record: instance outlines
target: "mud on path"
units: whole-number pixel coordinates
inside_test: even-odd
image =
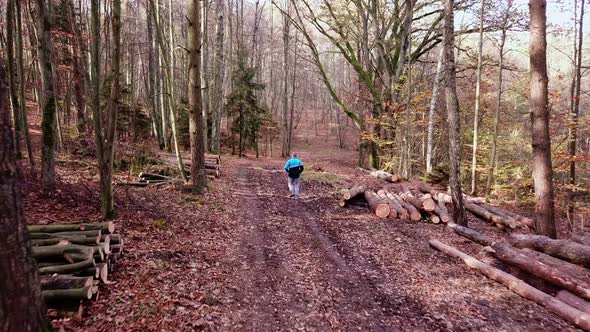
[[[440,226],[392,221],[379,221],[364,212],[337,208],[333,186],[303,180],[303,198],[296,200],[288,197],[285,178],[278,163],[269,163],[256,168],[246,162],[238,162],[234,171],[234,194],[240,202],[232,209],[236,219],[223,264],[228,274],[222,293],[223,303],[214,330],[275,331],[279,330],[406,331],[467,330],[488,331],[573,330],[572,326],[535,304],[523,299],[504,288],[428,247],[427,240],[436,237],[473,253],[473,248]]]

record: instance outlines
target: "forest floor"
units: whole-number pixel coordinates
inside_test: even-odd
[[[300,143],[300,157],[308,165],[303,177],[302,198],[289,199],[282,159],[223,156],[221,178],[211,182],[208,192],[196,194],[175,186],[136,188],[116,186],[117,228],[125,238],[125,254],[110,277],[113,283],[101,291],[100,299],[89,306],[83,318],[54,319],[53,326],[66,331],[186,331],[203,330],[226,331],[330,330],[341,331],[542,331],[575,330],[572,326],[553,314],[429,247],[427,241],[434,238],[488,261],[480,247],[456,235],[442,225],[393,220],[378,220],[364,209],[337,206],[340,190],[361,179],[376,186],[380,183],[355,169],[355,151],[339,150],[330,145],[314,146]],[[99,209],[96,170],[92,160],[62,154],[58,163],[60,178],[59,190],[50,197],[40,196],[37,183],[28,176],[25,188],[25,210],[30,223],[76,222],[99,220]],[[470,217],[470,226],[495,238],[503,233],[483,222]],[[121,172],[116,179],[126,179]]]

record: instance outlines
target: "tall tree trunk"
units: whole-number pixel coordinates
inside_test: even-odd
[[[113,44],[112,51],[111,75],[112,79],[109,102],[108,101],[107,113],[105,117],[105,127],[103,153],[103,164],[100,166],[101,170],[101,197],[103,218],[110,219],[114,217],[114,203],[112,185],[114,150],[116,129],[117,117],[120,95],[120,71],[121,53],[121,0],[113,0],[112,7],[112,40]]]
[[[508,16],[508,12],[504,19],[504,27],[502,30],[502,35],[499,46],[499,59],[498,88],[496,100],[496,108],[494,116],[492,139],[492,143],[488,171],[486,190],[486,195],[490,195],[492,189],[494,178],[494,174],[496,162],[498,129],[500,111],[501,111],[502,94],[503,90],[503,72],[504,48],[506,37],[506,25]]]
[[[474,111],[473,143],[472,152],[471,175],[471,194],[474,195],[477,191],[477,153],[478,149],[479,121],[481,90],[482,61],[483,45],[483,31],[484,9],[484,0],[480,0],[480,19],[479,30],[478,53],[478,58],[476,76],[475,106]]]
[[[553,174],[551,156],[551,144],[549,130],[548,84],[546,57],[546,0],[529,0],[530,20],[530,44],[529,48],[530,60],[530,108],[532,128],[533,170],[536,204],[535,231],[539,234],[553,238],[557,237],[554,219],[554,203]]]
[[[282,103],[282,107],[283,111],[282,114],[283,134],[282,157],[287,157],[290,155],[289,142],[289,124],[288,109],[289,111],[288,102],[288,92],[289,70],[288,57],[289,45],[290,35],[289,37],[290,23],[289,19],[285,15],[283,18],[283,80]],[[288,11],[288,7],[286,10]]]
[[[104,201],[106,189],[103,184],[106,176],[103,169],[104,162],[104,144],[102,128],[102,113],[100,105],[101,76],[100,51],[100,0],[91,0],[91,33],[92,37],[91,42],[91,78],[92,82],[91,97],[96,147],[96,153],[98,161],[101,191],[101,209],[103,216],[108,212],[108,202]]]
[[[201,77],[203,90],[202,91],[203,113],[203,141],[206,150],[209,146],[210,122],[211,121],[210,114],[210,104],[211,86],[209,78],[209,43],[208,28],[209,6],[206,1],[202,7],[203,18],[202,21],[202,33],[203,31],[202,40],[202,64]]]
[[[582,57],[583,38],[584,36],[583,25],[585,1],[581,1],[577,49],[575,75],[575,94],[573,100],[573,105],[570,117],[570,124],[568,142],[569,166],[569,183],[571,187],[568,193],[568,216],[570,219],[570,227],[573,226],[573,216],[575,209],[575,197],[574,192],[576,184],[576,148],[578,136],[577,133],[579,110],[580,105],[581,83]]]
[[[159,97],[159,93],[156,84],[156,80],[157,80],[155,40],[153,34],[152,10],[148,0],[146,0],[146,7],[147,15],[146,19],[147,25],[148,60],[149,91],[148,89],[149,97],[149,107],[151,111],[155,127],[155,131],[159,144],[160,149],[164,149],[165,139],[162,132],[161,115],[158,105]]]
[[[295,99],[297,71],[298,55],[298,50],[296,42],[294,45],[294,54],[293,67],[292,80],[291,103],[290,112],[289,116],[288,139],[288,148],[289,154],[292,148],[293,132],[293,127],[295,108]],[[317,129],[317,123],[316,126]]]
[[[189,0],[189,7],[187,20],[189,24],[187,47],[189,52],[189,97],[190,119],[189,123],[190,129],[191,157],[191,177],[194,187],[205,188],[207,185],[204,157],[203,126],[201,85],[201,77],[200,73],[201,69],[201,21],[200,17],[201,13],[201,7],[200,0]]]
[[[0,254],[0,269],[2,273],[0,280],[0,320],[3,331],[21,331],[30,332],[45,331],[49,329],[46,319],[46,309],[42,298],[39,280],[36,266],[31,254],[31,243],[26,228],[26,223],[24,217],[20,178],[15,158],[13,135],[10,123],[10,116],[8,104],[7,87],[5,80],[6,75],[3,62],[0,57],[0,155],[4,156],[0,160]]]
[[[444,55],[444,47],[441,47],[439,54],[436,71],[434,83],[433,84],[431,100],[429,108],[428,120],[427,129],[427,142],[426,165],[426,169],[427,173],[432,171],[433,144],[434,127],[436,106],[439,93],[439,89],[441,78],[442,66]]]
[[[14,28],[15,30],[15,0],[10,0],[7,2],[6,17],[6,51],[8,62],[8,80],[11,104],[12,103],[14,131],[14,141],[16,157],[18,159],[22,159],[21,142],[22,129],[21,124],[21,110],[20,103],[23,101],[19,101],[17,81],[17,70],[16,66],[14,45],[15,43],[15,39],[19,39],[21,37],[15,37]]]
[[[47,5],[45,0],[37,0],[37,4],[38,8],[37,13],[40,24],[38,40],[40,63],[43,85],[43,114],[41,126],[42,128],[42,180],[44,188],[47,192],[51,192],[55,186],[55,150],[56,142],[57,106],[54,71],[53,68],[53,45],[51,33],[51,27]]]
[[[183,180],[188,181],[184,169],[180,147],[178,143],[178,138],[176,120],[176,103],[175,92],[173,87],[174,83],[172,66],[173,62],[169,57],[169,53],[166,52],[166,48],[164,44],[163,30],[159,20],[155,17],[154,18],[156,33],[156,38],[160,47],[162,56],[164,58],[166,87],[168,94],[170,121],[178,168],[181,176]],[[152,13],[157,13],[156,6],[153,1],[150,1],[152,8]],[[172,44],[168,47],[172,48]]]
[[[73,0],[69,0],[67,5],[68,7],[68,15],[67,15],[71,31],[74,35],[74,39],[72,42],[72,60],[74,87],[74,91],[76,103],[77,117],[77,125],[78,133],[82,134],[86,132],[86,125],[85,106],[84,93],[86,84],[82,70],[83,68],[80,55],[80,47],[81,35],[79,26],[75,20],[74,5]]]
[[[162,78],[166,73],[162,73],[162,75],[156,75],[156,83],[159,105],[159,111],[161,115],[161,128],[164,144],[164,148],[166,151],[170,151],[168,130],[168,109],[166,106],[164,95],[165,83]],[[163,31],[158,31],[161,27],[161,20],[159,0],[155,0],[155,5],[152,0],[148,0],[150,1],[151,12],[153,21],[156,28],[156,36],[155,51],[157,55],[157,61],[158,65],[157,72],[161,72],[163,71],[162,60],[166,52],[163,48],[162,43],[158,40],[164,37],[158,37]]]
[[[465,218],[465,213],[460,179],[461,145],[460,113],[456,89],[455,72],[454,47],[454,20],[453,16],[454,0],[445,0],[444,37],[445,59],[445,72],[446,86],[445,88],[449,130],[449,153],[450,183],[454,208],[453,211],[453,216],[456,223],[463,226],[467,226],[467,221]]]
[[[215,84],[213,93],[214,99],[214,109],[212,113],[213,115],[214,124],[212,128],[212,152],[220,152],[220,136],[222,113],[223,109],[225,65],[224,52],[224,33],[225,23],[224,19],[225,11],[225,0],[216,0],[217,25],[216,29],[215,60]]]
[[[20,36],[17,40],[17,69],[19,80],[20,119],[19,120],[24,133],[28,156],[31,169],[34,170],[34,158],[32,145],[28,123],[28,118],[26,110],[26,101],[25,92],[26,78],[24,64],[23,46],[24,40],[22,25],[22,18],[21,1],[15,1],[17,35]]]

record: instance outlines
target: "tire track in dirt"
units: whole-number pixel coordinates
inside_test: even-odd
[[[325,232],[320,223],[321,212],[313,207],[313,199],[295,200],[287,197],[283,174],[252,168],[240,167],[239,172],[240,215],[241,239],[236,250],[244,260],[240,265],[248,265],[246,272],[238,272],[234,278],[241,281],[241,287],[235,290],[232,311],[235,315],[229,318],[228,327],[266,331],[277,330],[356,330],[389,331],[393,329],[426,329],[424,323],[417,319],[408,319],[408,312],[412,312],[412,318],[422,315],[421,305],[399,290],[383,287],[384,281],[379,277],[384,273],[375,264],[371,265],[369,259],[350,255],[351,251],[342,250],[343,244]]]

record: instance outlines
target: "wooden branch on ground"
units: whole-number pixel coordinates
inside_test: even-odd
[[[464,261],[469,267],[474,269],[485,275],[491,279],[500,282],[509,289],[523,297],[531,300],[544,307],[577,326],[587,331],[590,331],[590,314],[581,311],[529,285],[523,281],[507,273],[480,261],[450,246],[444,244],[436,240],[432,240],[428,242],[432,247],[452,257],[458,258]]]
[[[543,252],[549,255],[563,259],[573,263],[582,265],[586,267],[590,267],[590,247],[579,243],[568,240],[556,240],[540,235],[513,234],[510,237],[511,244],[519,248],[528,248]]]

